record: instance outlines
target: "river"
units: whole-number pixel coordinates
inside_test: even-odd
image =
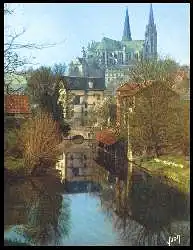
[[[113,218],[111,216],[101,209],[99,196],[86,193],[80,193],[66,194],[65,191],[58,190],[53,184],[51,188],[47,188],[50,183],[48,183],[42,179],[40,180],[37,179],[33,180],[15,182],[14,184],[5,186],[5,210],[4,215],[5,231],[4,236],[6,240],[17,242],[21,242],[33,245],[59,245],[63,246],[82,245],[121,245],[119,234],[113,226]]]
[[[111,246],[122,246],[120,245],[135,246],[142,245],[151,246],[168,245],[167,241],[172,237],[180,236],[180,241],[171,243],[174,245],[190,245],[190,220],[189,216],[190,212],[187,206],[187,198],[183,195],[178,193],[170,188],[151,182],[147,183],[140,180],[133,183],[131,193],[130,206],[132,214],[120,217],[116,215],[113,210],[109,210],[103,201],[104,199],[92,183],[80,181],[78,186],[74,189],[71,187],[68,191],[64,185],[52,178],[34,178],[5,183],[4,200],[4,239],[5,245],[19,245],[23,243],[36,246],[92,246],[96,245]],[[85,183],[82,188],[80,183]],[[110,193],[106,194],[108,198]]]

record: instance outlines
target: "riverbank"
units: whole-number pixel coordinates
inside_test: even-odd
[[[184,156],[166,155],[164,156],[160,156],[157,160],[157,158],[146,160],[143,161],[140,167],[141,169],[145,171],[149,174],[153,176],[160,177],[164,184],[165,183],[166,183],[171,186],[176,188],[181,192],[185,193],[189,193],[190,191],[190,162]]]

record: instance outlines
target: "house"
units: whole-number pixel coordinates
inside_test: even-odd
[[[140,132],[137,127],[133,131],[138,131],[139,142],[144,130],[148,125],[156,127],[152,130],[157,132],[157,142],[156,146],[148,139],[149,143],[144,148],[140,148],[140,144],[135,143],[136,147],[135,150],[132,146],[132,150],[128,148],[128,155],[130,154],[133,160],[133,154],[142,154],[151,155],[155,153],[153,152],[157,149],[156,154],[165,153],[167,149],[166,148],[170,146],[167,141],[168,136],[167,129],[170,123],[168,123],[165,115],[167,110],[170,112],[167,116],[174,121],[179,114],[175,113],[181,110],[179,109],[174,109],[174,107],[180,107],[180,95],[170,87],[162,82],[154,81],[149,81],[144,84],[131,83],[127,83],[117,89],[117,126],[120,132],[129,139],[132,137],[130,130],[132,113],[136,115],[139,110],[138,122],[144,122],[140,124]],[[174,123],[175,128],[178,129],[178,123]],[[144,117],[144,119],[140,120],[139,116],[140,117]],[[152,117],[150,117],[149,112],[151,112]],[[151,119],[154,123],[150,124]],[[144,112],[142,111],[144,106]],[[177,141],[178,137],[175,137]],[[148,138],[148,135],[145,137]]]
[[[142,85],[135,83],[125,83],[117,89],[117,96],[116,94],[117,100],[117,124],[120,128],[125,125],[126,119],[125,114],[123,114],[123,110],[124,110],[126,106],[131,108],[134,106],[135,102],[135,96],[138,92],[139,90],[143,88],[143,85]],[[121,118],[124,116],[124,119]]]
[[[30,107],[29,100],[28,96],[24,95],[5,95],[4,98],[4,117],[5,127],[14,126],[20,123],[19,121],[23,120],[29,117],[30,117],[31,112]]]
[[[73,100],[71,105],[72,113],[72,114],[69,120],[71,126],[74,128],[85,126],[87,121],[87,116],[89,108],[90,108],[98,102],[100,102],[104,97],[104,90],[106,89],[105,84],[105,80],[104,78],[90,77],[80,77],[64,76],[63,80],[67,89],[73,96]]]
[[[28,117],[31,112],[30,111],[30,107],[29,100],[28,96],[24,95],[5,95],[5,100],[4,111],[7,116],[22,117]]]
[[[70,140],[66,142],[65,152],[62,152],[61,157],[56,166],[56,170],[57,168],[61,173],[62,181],[68,183],[79,181],[81,182],[84,181],[90,180],[92,173],[93,167],[93,163],[92,159],[90,146],[86,143],[82,144],[73,144]]]

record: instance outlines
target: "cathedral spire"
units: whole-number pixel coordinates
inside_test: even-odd
[[[146,27],[145,37],[144,52],[144,56],[147,57],[156,57],[157,55],[157,33],[156,26],[154,22],[154,20],[152,4],[150,4],[149,21],[147,26]]]
[[[128,8],[126,8],[126,13],[124,25],[124,28],[122,40],[126,40],[130,41],[132,40],[131,35],[130,25],[129,21]]]
[[[150,5],[149,19],[149,25],[154,25],[154,20],[153,11],[152,2]]]

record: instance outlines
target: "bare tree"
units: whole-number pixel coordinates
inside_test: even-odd
[[[181,103],[178,94],[171,90],[167,85],[162,82],[153,82],[150,86],[145,88],[135,96],[135,108],[133,113],[130,118],[131,136],[131,142],[133,150],[136,151],[145,150],[154,156],[158,156],[163,153],[167,152],[172,152],[181,149],[181,144],[183,137],[183,125],[181,117],[182,113]]]
[[[91,107],[88,112],[88,124],[91,128],[98,127],[103,127],[101,128],[110,127],[114,127],[116,122],[116,110],[115,99],[112,95],[111,97],[107,97],[103,99],[105,100],[99,102]]]
[[[29,58],[21,57],[19,53],[19,50],[25,49],[29,49],[33,50],[35,49],[39,50],[52,47],[56,45],[56,43],[51,44],[43,43],[45,44],[27,43],[21,43],[17,40],[27,31],[24,28],[20,33],[11,32],[10,26],[5,26],[4,29],[4,74],[5,76],[10,75],[24,75],[21,69],[22,69],[23,66],[32,64],[32,62],[30,62]],[[5,77],[4,82],[5,87],[5,91],[8,95],[10,93],[11,83],[12,85],[11,77],[8,81]],[[14,14],[14,10],[10,8],[6,3],[4,6],[4,16]]]
[[[165,82],[166,82],[168,86],[172,86],[175,84],[176,80],[176,75],[179,69],[179,65],[173,60],[169,58],[164,58],[166,59],[150,59],[138,61],[134,64],[132,68],[128,71],[128,75],[131,82],[139,83],[143,83],[145,84],[150,80]]]

